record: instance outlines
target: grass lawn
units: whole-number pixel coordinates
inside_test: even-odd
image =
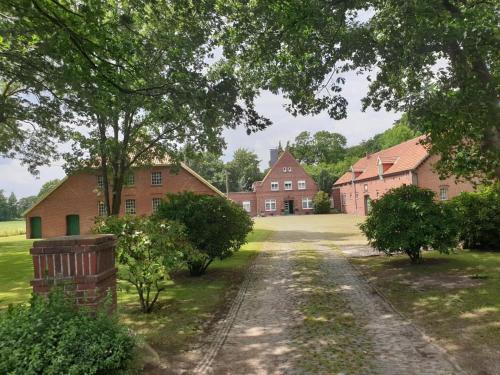
[[[19,235],[24,234],[26,233],[25,222],[24,220],[16,220],[14,221],[0,221],[0,237],[3,237]]]
[[[18,236],[0,237],[0,309],[6,307],[11,303],[25,302],[29,299],[31,292],[31,287],[29,283],[33,276],[33,269],[31,257],[29,251],[33,240],[27,240],[23,234]]]
[[[403,256],[359,258],[352,260],[370,281],[381,290],[396,308],[419,325],[432,337],[451,352],[468,373],[481,375],[500,374],[500,252],[483,252],[461,251],[451,255],[443,255],[433,252],[424,254],[424,263],[420,265],[409,265],[409,257]]]

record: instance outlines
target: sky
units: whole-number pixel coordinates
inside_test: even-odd
[[[269,158],[269,149],[277,146],[280,140],[284,146],[287,141],[292,141],[301,132],[306,130],[312,133],[322,130],[343,134],[347,139],[349,146],[357,144],[391,127],[395,120],[399,118],[400,114],[382,111],[376,112],[369,110],[362,112],[361,107],[361,100],[367,90],[367,82],[364,76],[349,73],[345,74],[346,82],[343,93],[349,103],[347,120],[332,120],[326,112],[315,116],[292,116],[282,107],[285,102],[284,98],[266,92],[257,100],[257,110],[272,120],[273,124],[265,130],[248,136],[244,128],[231,129],[224,132],[227,148],[222,159],[226,161],[231,160],[233,152],[239,148],[246,148],[256,153],[261,161],[261,169],[267,168]],[[41,167],[39,177],[35,178],[18,161],[0,158],[0,189],[7,195],[14,192],[18,198],[37,194],[41,186],[50,179],[65,177],[62,167],[63,161],[58,161],[49,166]]]

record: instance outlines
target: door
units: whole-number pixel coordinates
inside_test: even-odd
[[[289,214],[294,214],[294,202],[293,200],[289,200],[289,205],[288,203],[289,210]]]
[[[34,239],[37,238],[42,238],[42,234],[41,217],[31,217],[30,220],[30,238]]]
[[[364,200],[365,204],[365,215],[368,215],[371,211],[371,200],[370,196],[366,195]]]
[[[79,215],[69,215],[66,217],[67,229],[66,234],[69,235],[78,235],[80,234]]]

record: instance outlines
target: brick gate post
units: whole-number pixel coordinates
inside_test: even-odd
[[[46,294],[55,286],[59,285],[66,291],[71,292],[75,299],[75,303],[81,306],[86,306],[94,310],[101,306],[109,291],[112,297],[112,311],[116,310],[116,277],[117,271],[114,254],[116,241],[114,235],[95,235],[64,236],[35,241],[31,250],[34,269],[34,278],[31,282],[35,294]]]

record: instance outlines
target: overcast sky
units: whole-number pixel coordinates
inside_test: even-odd
[[[283,109],[283,97],[265,93],[259,98],[257,108],[261,114],[265,115],[273,121],[273,125],[265,130],[248,136],[243,128],[225,131],[225,136],[228,147],[223,157],[225,161],[230,160],[234,151],[242,146],[257,153],[261,161],[261,167],[266,168],[269,158],[269,149],[277,146],[280,139],[284,146],[287,141],[291,141],[301,132],[305,130],[312,132],[323,130],[337,132],[346,136],[349,145],[353,145],[389,128],[401,115],[387,112],[361,111],[360,101],[367,89],[367,83],[365,77],[352,74],[345,74],[347,80],[344,90],[344,96],[349,100],[348,118],[340,121],[332,120],[325,112],[317,116],[294,117]],[[16,160],[0,159],[0,188],[7,195],[14,192],[18,198],[30,195],[36,195],[43,183],[51,179],[63,177],[62,162],[56,162],[52,166],[41,168],[40,178],[36,178],[29,174]]]

